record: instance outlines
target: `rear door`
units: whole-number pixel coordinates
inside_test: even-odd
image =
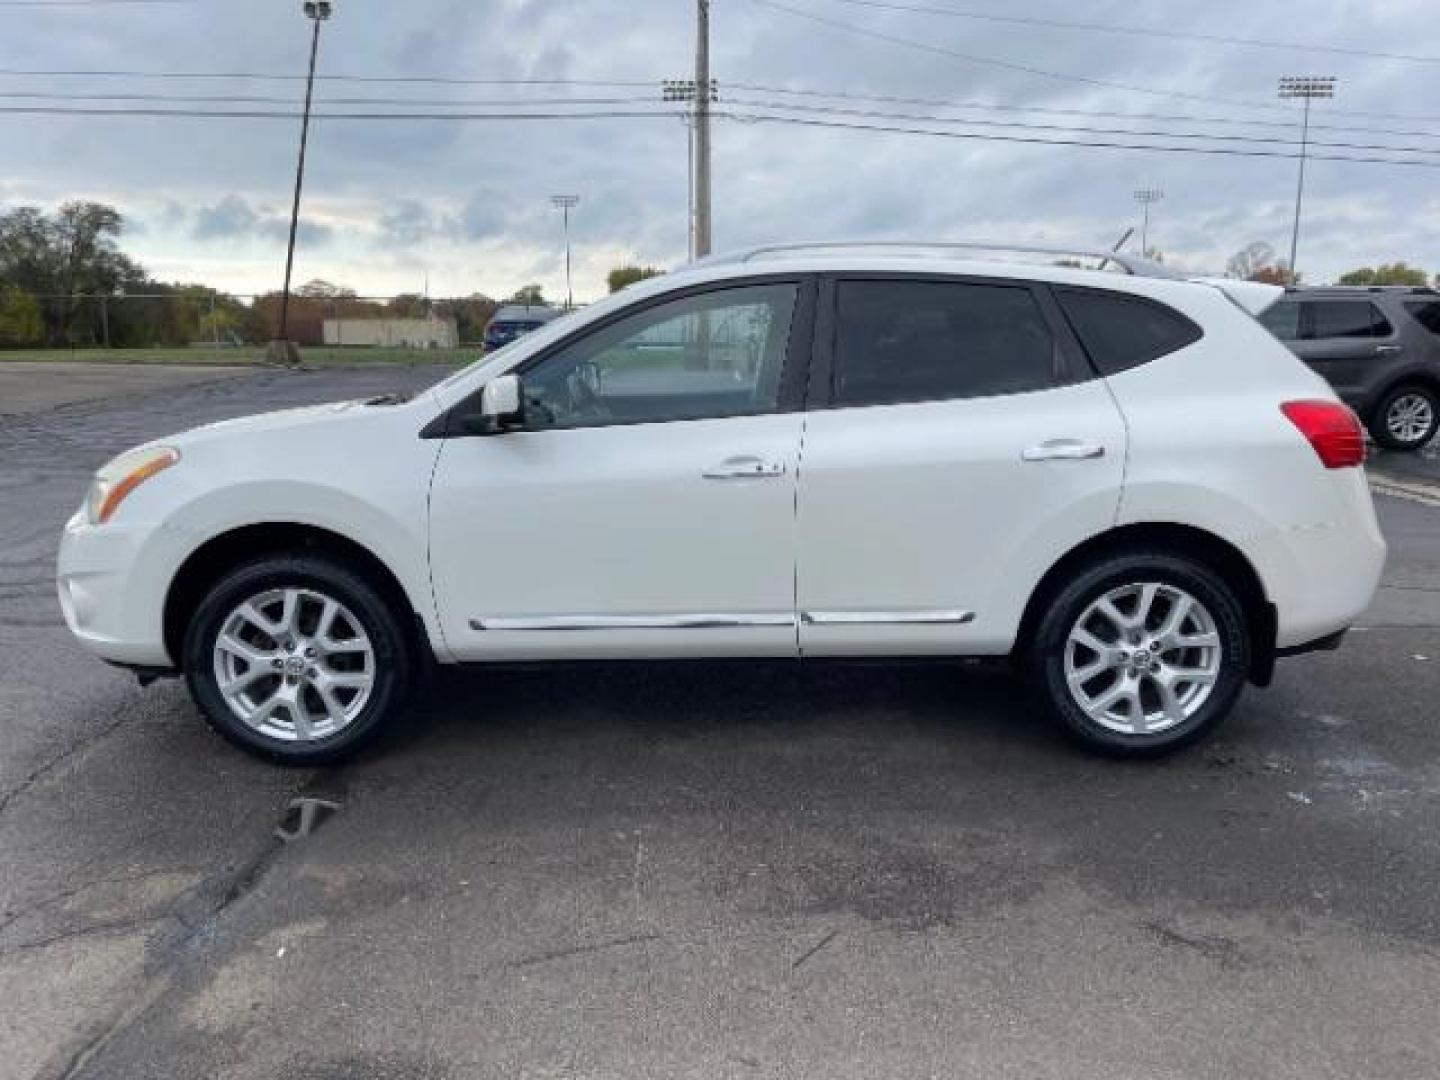
[[[800,639],[804,655],[1001,653],[1010,648],[1029,589],[1062,552],[1114,522],[1121,490],[1126,444],[1123,420],[1103,380],[1093,377],[1048,288],[1021,282],[919,275],[839,276],[824,281],[802,455],[798,510],[797,606],[801,614]]]
[[[1353,404],[1365,396],[1381,366],[1402,353],[1403,347],[1394,327],[1372,300],[1363,297],[1303,299],[1299,301],[1299,339],[1291,344],[1298,356],[1329,382],[1341,396]]]

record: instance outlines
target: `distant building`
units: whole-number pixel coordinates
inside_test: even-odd
[[[324,345],[425,348],[458,348],[458,332],[455,320],[434,317],[422,318],[355,318],[325,319],[323,329]]]

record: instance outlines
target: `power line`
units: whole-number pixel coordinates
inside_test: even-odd
[[[1073,21],[1036,17],[993,14],[951,7],[896,3],[891,0],[830,0],[836,3],[894,11],[936,15],[978,21],[1165,39],[1192,41],[1223,45],[1297,52],[1309,52],[1358,57],[1434,64],[1440,62],[1440,56],[1417,55],[1311,43],[1291,42],[1139,27]]]
[[[1268,104],[1148,87],[1090,76],[1055,71],[1013,61],[963,52],[931,43],[891,34],[821,15],[772,0],[750,0],[755,4],[853,34],[887,42],[899,46],[976,64],[995,67],[1050,79],[1170,98],[1224,104],[1243,108],[1273,110],[1281,107]]]
[[[34,69],[0,68],[0,76],[126,78],[168,80],[208,80],[247,79],[265,81],[304,82],[305,74],[236,71],[220,72],[113,69]],[[350,82],[384,84],[486,85],[535,85],[654,88],[661,80],[595,80],[539,78],[471,78],[428,76],[371,76],[351,74],[316,74],[316,82]]]
[[[40,9],[49,8],[68,8],[137,5],[193,5],[199,0],[0,0],[0,7],[24,7]]]
[[[1299,155],[1286,150],[1222,146],[1178,145],[1077,138],[1048,138],[1011,134],[952,131],[895,124],[865,124],[852,121],[725,110],[713,115],[750,123],[778,123],[809,127],[930,136],[973,141],[1240,157],[1298,159]],[[612,110],[581,112],[489,112],[485,113],[365,112],[314,113],[314,119],[342,121],[420,121],[443,122],[541,121],[657,118],[672,118],[682,115],[676,111],[658,110]],[[297,119],[300,113],[292,111],[131,108],[107,109],[36,106],[0,106],[0,114],[67,115],[152,118]],[[1328,154],[1309,154],[1312,160],[1440,168],[1440,161],[1408,158]],[[1383,147],[1376,148],[1390,153],[1435,153],[1425,148]],[[1174,138],[1181,136],[1161,135],[1155,137]]]
[[[1240,157],[1298,159],[1300,155],[1281,150],[1271,150],[1197,146],[1177,146],[1092,140],[1054,139],[1021,136],[948,131],[893,125],[875,125],[824,119],[727,112],[726,116],[732,119],[756,123],[781,123],[799,126],[929,136],[944,138],[1035,145],[1043,145]],[[1308,154],[1309,159],[1341,162],[1400,165],[1427,168],[1440,168],[1440,161],[1365,156]],[[1400,148],[1394,148],[1396,152],[1405,152]]]
[[[1398,147],[1385,144],[1326,142],[1270,136],[1255,136],[1161,130],[1144,130],[1008,121],[982,120],[970,118],[911,114],[846,108],[835,106],[812,106],[730,98],[729,104],[787,111],[930,123],[959,124],[981,127],[1113,135],[1127,135],[1136,137],[1218,141],[1241,143],[1291,145],[1299,146],[1308,141],[1308,145],[1326,148],[1440,154],[1440,147]]]
[[[653,101],[653,94],[616,97],[577,98],[570,97],[469,99],[441,99],[390,97],[330,97],[316,100],[317,105],[371,105],[433,107],[477,107],[523,105],[607,105],[647,103]],[[160,102],[198,104],[270,104],[294,105],[294,97],[279,95],[213,95],[142,93],[102,94],[13,91],[0,91],[0,99],[52,101],[139,102]]]

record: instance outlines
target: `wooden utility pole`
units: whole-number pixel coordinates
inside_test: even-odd
[[[702,258],[711,253],[712,237],[711,206],[711,153],[710,130],[711,84],[709,57],[709,0],[697,0],[697,38],[694,109],[694,146],[695,258]]]

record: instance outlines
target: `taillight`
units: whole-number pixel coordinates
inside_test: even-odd
[[[1363,429],[1356,415],[1346,406],[1338,402],[1321,400],[1302,400],[1282,403],[1281,410],[1309,442],[1326,468],[1335,469],[1363,465],[1365,458],[1365,447]]]

